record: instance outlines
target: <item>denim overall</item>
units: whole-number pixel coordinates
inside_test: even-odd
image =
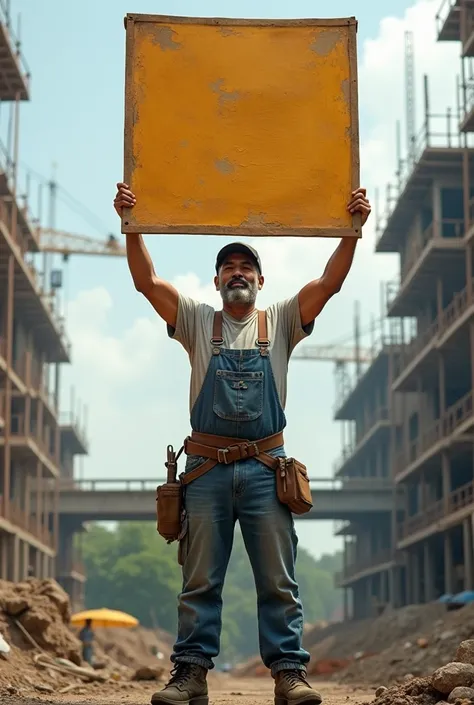
[[[310,656],[302,647],[303,613],[294,571],[297,547],[297,538],[291,513],[277,498],[275,472],[254,457],[228,464],[219,464],[185,487],[185,499],[187,530],[181,542],[183,566],[183,586],[178,609],[178,636],[171,659],[174,663],[185,662],[197,664],[207,669],[214,667],[212,659],[219,654],[223,584],[232,548],[235,522],[239,522],[256,583],[260,653],[264,663],[275,675],[279,670],[304,669]],[[268,347],[259,346],[260,330],[255,349],[241,350],[227,349],[214,338],[210,341],[213,352],[202,388],[191,412],[191,428],[197,432],[251,440],[258,440],[282,431],[286,424],[285,415],[280,403],[271,366]],[[203,463],[204,458],[188,455],[185,473]],[[285,452],[282,446],[268,452],[275,456],[283,456]]]

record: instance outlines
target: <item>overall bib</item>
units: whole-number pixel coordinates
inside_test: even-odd
[[[185,486],[186,530],[180,546],[183,568],[183,586],[178,609],[178,637],[171,660],[175,663],[184,662],[193,663],[210,670],[213,666],[212,659],[219,654],[223,584],[232,548],[235,522],[239,521],[246,549],[249,556],[256,584],[260,651],[263,662],[273,673],[291,668],[304,670],[310,655],[302,649],[303,613],[294,571],[297,547],[297,540],[291,511],[277,499],[275,471],[253,456],[225,462],[213,461],[211,469]],[[259,440],[281,432],[287,423],[280,403],[270,361],[265,318],[259,315],[259,329],[255,349],[241,350],[224,348],[222,336],[222,314],[217,312],[211,344],[213,352],[201,391],[191,411],[192,432],[235,439]],[[185,476],[206,462],[206,457],[188,454]],[[281,445],[265,451],[274,457],[286,455]]]

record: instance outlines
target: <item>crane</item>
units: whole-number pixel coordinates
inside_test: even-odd
[[[116,257],[126,257],[126,249],[120,244],[115,236],[111,234],[107,239],[102,240],[82,235],[74,234],[64,231],[51,228],[38,228],[39,242],[39,248],[41,252],[47,253],[60,254],[66,260],[71,254],[94,255]]]
[[[372,362],[374,355],[370,348],[357,350],[354,348],[346,346],[302,346],[294,351],[292,355],[293,359],[328,361],[334,362],[338,365],[349,363],[368,363]]]

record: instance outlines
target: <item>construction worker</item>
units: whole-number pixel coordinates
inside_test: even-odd
[[[189,355],[192,368],[190,398],[192,436],[190,446],[200,452],[188,453],[185,471],[186,475],[217,454],[210,470],[185,487],[186,520],[180,546],[184,585],[179,600],[179,629],[171,660],[175,664],[166,687],[152,696],[152,704],[208,705],[207,673],[219,651],[222,600],[221,594],[232,545],[235,521],[239,522],[256,581],[260,648],[263,661],[275,680],[275,705],[318,705],[322,698],[305,680],[309,653],[302,648],[303,613],[295,578],[296,536],[293,517],[288,507],[280,502],[276,493],[276,473],[256,457],[262,439],[278,437],[286,425],[285,410],[288,360],[295,345],[312,332],[315,319],[332,296],[340,290],[352,264],[357,238],[343,238],[319,279],[310,282],[295,296],[268,308],[262,319],[254,305],[264,282],[262,264],[255,248],[239,242],[224,246],[217,255],[214,283],[223,300],[223,313],[178,293],[173,285],[157,276],[141,235],[126,234],[128,264],[136,289],[144,295],[167,325],[169,337],[180,342]],[[354,191],[347,207],[351,213],[360,212],[363,225],[372,211],[364,188]],[[137,201],[127,184],[118,183],[114,206],[120,216],[124,207],[132,208]],[[230,453],[252,446],[254,455],[228,463]],[[282,441],[267,452],[276,457],[285,455]]]
[[[79,639],[82,644],[82,656],[84,661],[90,665],[92,665],[93,661],[93,642],[95,636],[92,627],[92,619],[87,619],[84,626],[79,633]]]

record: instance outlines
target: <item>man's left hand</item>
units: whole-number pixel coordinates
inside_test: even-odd
[[[360,212],[361,214],[361,223],[363,226],[366,222],[371,212],[371,206],[369,201],[366,196],[366,189],[361,187],[352,192],[351,199],[348,205],[348,209],[351,213]]]

